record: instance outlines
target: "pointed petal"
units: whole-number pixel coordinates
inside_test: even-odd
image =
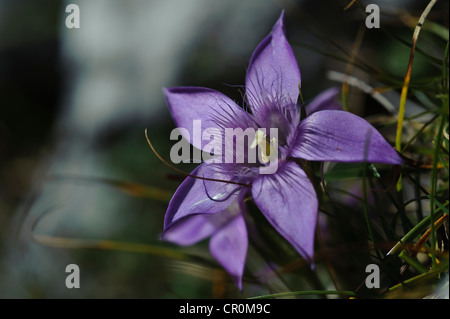
[[[182,246],[186,246],[194,244],[208,237],[219,229],[222,217],[220,212],[216,214],[204,214],[190,215],[180,219],[173,223],[167,228],[164,231],[161,236],[162,240],[168,241]]]
[[[174,87],[176,88],[163,89],[169,109],[177,127],[186,129],[189,133],[189,137],[181,132],[184,138],[197,148],[202,149],[209,141],[202,141],[201,131],[207,128],[219,128],[250,127],[251,115],[245,111],[232,100],[220,92],[211,89],[199,87]],[[201,128],[194,130],[193,122],[201,120]]]
[[[337,87],[333,87],[326,90],[321,93],[314,98],[306,107],[306,112],[308,116],[318,111],[325,110],[342,110],[342,106],[336,101],[336,98],[340,92],[340,89]]]
[[[365,161],[373,163],[394,164],[400,164],[403,162],[400,156],[384,138],[373,126],[363,119],[351,113],[342,111],[331,110],[329,111],[319,111],[309,116],[301,122],[297,132],[297,138],[292,148],[291,156],[313,161],[357,162],[361,162]]]
[[[210,252],[231,276],[234,282],[241,291],[242,289],[242,279],[244,271],[245,260],[247,255],[248,243],[247,231],[243,215],[241,214],[234,218],[211,237],[210,244]]]
[[[237,199],[232,203],[223,211],[213,214],[199,214],[189,215],[181,218],[167,227],[161,235],[161,239],[175,243],[179,245],[185,246],[194,244],[216,233],[238,215],[242,213]]]
[[[170,202],[165,216],[164,227],[166,229],[179,220],[184,217],[199,214],[214,214],[224,210],[236,199],[239,192],[240,186],[233,184],[228,184],[223,182],[203,180],[193,177],[187,177],[176,191]],[[230,181],[231,177],[220,172],[216,164],[203,164],[200,165],[192,171],[191,175],[220,180]]]
[[[276,99],[278,104],[281,103],[285,105],[295,105],[299,94],[299,84],[301,80],[299,68],[291,47],[286,38],[284,23],[284,10],[274,26],[271,33],[259,44],[252,55],[246,77],[246,92],[249,103],[255,115],[261,112],[261,108],[268,107],[273,104],[273,99]]]
[[[277,173],[272,175],[262,175],[253,182],[252,191],[253,197],[256,204],[267,219],[280,234],[293,245],[294,248],[308,261],[312,261],[314,246],[314,237],[318,207],[318,200],[313,186],[303,170],[294,162],[288,161],[278,169]]]

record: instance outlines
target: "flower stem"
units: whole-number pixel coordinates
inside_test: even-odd
[[[400,102],[396,135],[395,148],[400,152],[402,148],[401,147],[402,134],[404,115],[405,117],[405,110],[408,91],[411,75],[412,68],[418,37],[422,26],[428,14],[431,10],[437,0],[431,0],[428,5],[423,12],[419,19],[413,34],[411,51],[409,61],[402,88]],[[400,176],[397,186],[397,190],[400,191],[402,190],[402,180]]]
[[[57,248],[78,249],[88,249],[105,250],[138,253],[147,254],[169,258],[186,260],[192,257],[188,254],[182,252],[171,248],[154,245],[126,242],[122,242],[106,240],[86,239],[51,236],[33,233],[33,241],[41,245]]]
[[[366,177],[367,165],[368,164],[364,163],[363,174],[362,189],[363,203],[363,207],[366,224],[369,234],[369,236],[376,253],[379,260],[382,260],[382,257],[379,251],[376,247],[372,230],[368,213],[367,194]]]
[[[442,142],[442,134],[444,127],[445,122],[445,118],[442,113],[440,123],[435,141],[433,159],[430,190],[430,211],[431,235],[431,249],[433,270],[436,265],[435,247],[436,249],[436,239],[434,223],[435,217],[435,201],[437,186],[437,165],[439,158]]]
[[[389,291],[394,291],[400,288],[417,283],[430,278],[434,278],[437,274],[441,273],[445,268],[446,267],[448,267],[448,264],[441,267],[439,268],[419,275],[408,279],[404,281],[403,282],[389,288]]]
[[[252,297],[248,298],[249,299],[264,299],[275,298],[284,297],[295,296],[316,295],[336,295],[353,296],[357,296],[355,295],[357,294],[352,291],[344,291],[324,290],[312,290],[308,291],[298,291],[286,292],[271,294]]]
[[[425,267],[420,264],[416,259],[412,257],[404,250],[399,254],[399,257],[405,261],[405,262],[411,266],[416,270],[421,273],[426,273],[427,269],[426,271]]]
[[[404,236],[403,237],[386,255],[395,254],[405,247],[404,246],[413,240],[428,227],[431,219],[430,215],[426,217],[420,222]],[[439,216],[443,214],[443,211],[439,207],[435,212],[436,216],[434,217],[441,217]]]

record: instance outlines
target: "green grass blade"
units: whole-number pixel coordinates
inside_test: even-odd
[[[298,291],[286,292],[271,294],[252,297],[248,298],[249,299],[267,299],[274,298],[287,297],[298,296],[319,295],[338,295],[354,297],[357,294],[352,291],[343,291],[323,290],[312,290],[308,291]]]

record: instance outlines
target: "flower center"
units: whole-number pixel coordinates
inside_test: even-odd
[[[274,156],[277,156],[277,152],[275,152],[275,149],[278,148],[278,141],[275,137],[269,138],[264,130],[258,129],[255,133],[255,140],[251,143],[250,148],[254,150],[258,145],[261,151],[261,155],[260,158],[261,162],[265,164],[271,161],[275,160]]]

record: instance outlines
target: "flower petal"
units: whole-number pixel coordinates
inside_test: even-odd
[[[333,87],[326,90],[321,93],[314,98],[310,103],[306,105],[306,112],[308,116],[318,111],[325,110],[342,110],[342,106],[335,100],[340,91],[339,87]]]
[[[214,214],[203,214],[189,215],[181,218],[167,227],[162,234],[161,239],[183,246],[191,245],[204,239],[211,235],[210,248],[211,253],[231,276],[238,287],[242,290],[242,279],[247,251],[248,245],[248,238],[247,231],[243,215],[246,209],[243,203],[244,194],[242,192],[225,210]]]
[[[179,245],[186,246],[194,244],[202,240],[219,231],[223,227],[227,225],[234,218],[242,213],[242,209],[246,209],[239,204],[239,199],[243,198],[238,198],[233,202],[223,211],[213,214],[198,214],[190,215],[180,218],[165,229],[161,236],[161,239],[175,243]]]
[[[301,80],[300,71],[295,57],[286,37],[283,19],[284,15],[284,10],[277,22],[274,26],[271,33],[259,44],[252,55],[246,77],[246,93],[248,101],[255,115],[261,111],[260,108],[269,107],[273,104],[275,98],[277,103],[281,103],[285,105],[295,105],[299,94],[299,85]]]
[[[394,164],[400,164],[403,162],[400,156],[384,138],[373,126],[363,119],[351,113],[342,111],[332,110],[328,111],[319,111],[309,116],[301,122],[297,132],[297,137],[292,148],[291,156],[313,161],[357,162],[361,162],[365,161],[373,163]]]
[[[241,291],[242,289],[242,277],[243,277],[245,261],[248,247],[248,240],[247,231],[243,215],[241,214],[231,220],[215,234],[211,238],[209,246],[210,248],[210,252],[231,276],[234,282]]]
[[[204,214],[190,215],[180,219],[173,223],[169,227],[165,229],[161,236],[161,239],[183,246],[186,246],[194,244],[208,237],[212,234],[217,231],[221,224],[220,222],[222,218],[221,213],[215,214]]]
[[[278,169],[277,173],[272,175],[262,175],[253,182],[252,191],[253,197],[256,204],[267,219],[280,234],[287,239],[300,254],[308,261],[312,261],[314,246],[314,238],[318,206],[318,200],[313,186],[303,170],[294,162],[288,161]]]
[[[186,129],[189,133],[188,137],[184,132],[180,132],[191,144],[200,149],[210,141],[202,141],[202,131],[206,128],[220,128],[249,127],[252,122],[251,115],[241,108],[232,100],[220,92],[211,89],[199,87],[174,87],[176,88],[163,89],[169,109],[177,127]],[[200,120],[202,127],[194,131],[194,120]]]
[[[164,229],[167,229],[180,219],[187,216],[199,214],[214,214],[224,210],[237,198],[241,186],[233,184],[229,184],[224,182],[210,181],[193,177],[187,177],[176,191],[170,202],[165,216]],[[218,166],[214,164],[205,164],[200,165],[192,171],[191,175],[220,180],[230,181],[231,176],[226,174],[221,173]]]

